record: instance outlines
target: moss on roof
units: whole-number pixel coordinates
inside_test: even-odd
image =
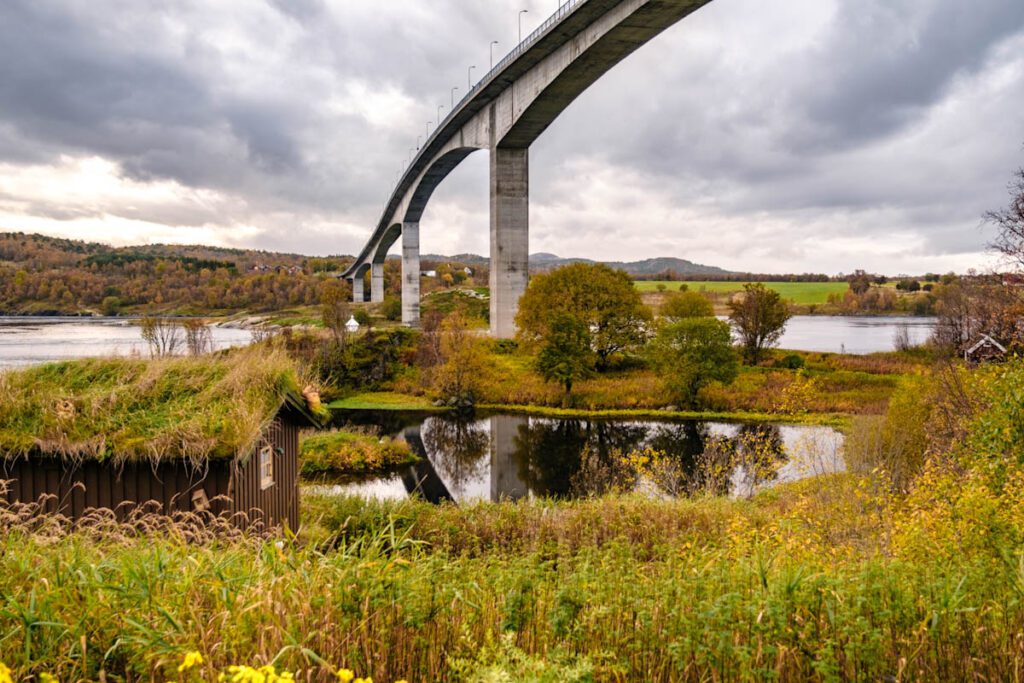
[[[282,350],[255,347],[211,357],[150,360],[118,358],[92,359],[51,364],[0,374],[0,456],[8,458],[35,455],[59,455],[66,458],[123,461],[186,459],[199,463],[208,459],[225,459],[250,454],[261,435],[286,401],[293,406],[303,404],[298,376],[293,363]]]

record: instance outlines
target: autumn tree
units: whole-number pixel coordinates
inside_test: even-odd
[[[730,322],[739,337],[745,359],[752,364],[757,364],[762,358],[764,351],[776,345],[784,332],[786,324],[791,315],[785,302],[777,291],[770,289],[761,283],[744,284],[744,291],[730,302]]]
[[[986,213],[985,220],[996,228],[997,233],[991,247],[1003,256],[1013,270],[1018,271],[1024,270],[1024,167],[1015,172],[1008,188],[1011,198],[1009,204],[1004,208]]]
[[[660,315],[672,323],[687,318],[708,317],[714,315],[713,307],[710,301],[703,295],[698,292],[686,291],[681,291],[668,294],[659,309]]]
[[[344,343],[347,333],[345,326],[351,314],[349,302],[349,291],[347,286],[337,279],[329,279],[324,282],[321,288],[320,299],[321,319],[325,328],[331,331],[336,341],[340,344]]]
[[[592,373],[594,365],[594,353],[591,347],[591,336],[588,326],[571,315],[563,313],[555,316],[551,321],[536,361],[537,371],[548,381],[561,383],[568,399],[575,382],[588,376]]]
[[[452,406],[462,409],[469,409],[475,404],[488,372],[487,358],[483,340],[470,329],[466,318],[459,310],[448,316],[442,323],[439,331],[440,363],[433,372],[433,388],[442,400]]]
[[[525,342],[535,344],[542,342],[550,332],[554,320],[563,315],[570,316],[589,330],[598,370],[607,369],[616,354],[635,351],[643,344],[652,316],[650,309],[644,305],[629,276],[623,271],[614,269],[602,264],[577,263],[565,266],[534,277],[520,301],[516,322],[520,339]]]
[[[675,400],[688,407],[695,407],[700,389],[711,381],[731,383],[738,375],[738,355],[733,347],[729,324],[712,317],[691,317],[661,326],[647,349],[650,362],[660,376]]]

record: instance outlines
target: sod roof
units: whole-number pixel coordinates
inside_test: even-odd
[[[308,409],[294,365],[284,352],[259,346],[209,357],[148,360],[121,358],[91,359],[65,362],[0,373],[0,456],[7,458],[57,455],[73,460],[154,461],[183,458],[198,463],[208,460],[248,456],[283,405],[313,418],[321,408]]]

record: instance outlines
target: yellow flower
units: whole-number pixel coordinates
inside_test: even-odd
[[[11,670],[4,664],[0,662],[0,683],[14,683],[11,675]]]
[[[204,660],[201,654],[197,651],[190,651],[185,656],[182,662],[177,669],[179,673],[183,672],[203,664]]]
[[[43,672],[45,673],[41,673],[39,679],[41,683],[59,683],[59,679],[51,674]]]
[[[372,677],[367,677],[365,678],[359,678],[355,679],[354,683],[373,683],[373,681]]]
[[[339,682],[340,683],[351,683],[355,676],[352,670],[342,668],[336,672],[336,676]],[[0,683],[4,683],[2,680]]]

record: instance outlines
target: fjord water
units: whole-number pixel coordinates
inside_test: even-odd
[[[115,355],[128,356],[133,355],[148,356],[148,348],[141,336],[140,328],[129,320],[112,318],[8,317],[0,317],[0,368],[21,367],[36,364],[76,358]],[[251,334],[245,330],[212,326],[211,330],[214,349],[250,344]]]
[[[112,318],[0,317],[0,368],[20,366],[89,356],[147,354],[147,348],[141,337],[139,327],[124,319]],[[863,354],[893,350],[896,332],[902,326],[907,326],[911,343],[925,342],[935,325],[934,318],[894,317],[870,317],[796,316],[790,320],[780,345],[784,349],[820,352]],[[213,343],[217,349],[248,344],[252,338],[246,330],[212,326]]]
[[[399,500],[415,493],[430,501],[516,500],[529,497],[558,498],[582,497],[594,493],[593,485],[601,485],[602,469],[629,454],[650,449],[663,454],[673,463],[678,493],[692,484],[709,484],[706,451],[730,443],[742,448],[747,436],[757,437],[759,457],[767,467],[736,466],[714,473],[713,485],[715,492],[742,496],[774,484],[843,470],[842,434],[829,427],[657,420],[559,419],[500,414],[466,420],[450,416],[426,416],[409,413],[351,412],[340,419],[349,426],[372,426],[403,438],[422,460],[389,476],[313,487],[319,493]],[[655,495],[666,495],[666,490],[649,490]]]
[[[936,319],[928,317],[890,316],[794,316],[787,324],[785,332],[780,341],[779,348],[803,351],[856,354],[860,355],[894,350],[897,331],[905,326],[911,344],[921,344],[927,341],[935,327]]]

